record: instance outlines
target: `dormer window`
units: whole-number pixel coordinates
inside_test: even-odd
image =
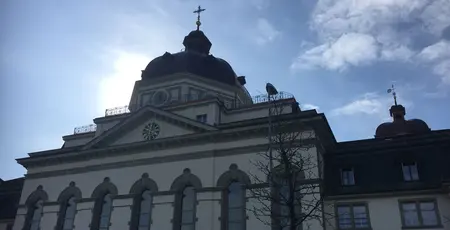
[[[416,162],[408,163],[402,163],[402,167],[403,177],[404,181],[417,181],[419,180],[419,176]]]
[[[202,115],[197,115],[196,118],[196,120],[200,122],[205,123],[207,122],[207,114],[200,114]]]
[[[353,168],[345,168],[341,169],[341,184],[345,186],[350,186],[355,185],[354,172]]]

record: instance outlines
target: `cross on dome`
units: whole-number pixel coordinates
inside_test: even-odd
[[[206,10],[204,8],[203,10],[199,4],[197,11],[196,9],[193,13],[196,13],[197,15],[197,23],[196,21],[197,28],[197,32],[199,29],[201,24],[200,19],[200,13]]]

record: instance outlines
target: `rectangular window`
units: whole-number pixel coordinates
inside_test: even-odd
[[[366,204],[347,204],[343,205],[337,205],[337,211],[338,229],[366,229],[370,228],[368,209]]]
[[[200,122],[205,123],[207,122],[207,114],[200,114],[202,115],[197,115],[196,118],[196,120]]]
[[[432,227],[440,225],[439,215],[438,214],[436,200],[419,200],[417,201],[404,201],[400,202],[400,209],[402,217],[402,223],[403,227]]]
[[[403,163],[402,165],[402,169],[404,181],[418,181],[419,179],[418,171],[416,163]]]
[[[341,181],[342,185],[347,185],[345,186],[351,185],[355,185],[354,172],[352,168],[345,168],[341,170]]]

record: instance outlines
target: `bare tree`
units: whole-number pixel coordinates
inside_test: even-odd
[[[314,223],[323,226],[328,218],[324,211],[324,205],[320,188],[322,181],[320,177],[320,170],[322,158],[319,156],[317,151],[312,151],[315,146],[315,135],[311,128],[307,126],[299,119],[295,119],[295,114],[285,110],[295,107],[290,107],[287,100],[274,100],[269,111],[271,121],[269,122],[271,133],[268,138],[270,144],[268,151],[259,154],[259,158],[251,162],[256,166],[259,175],[250,173],[255,184],[261,185],[250,190],[253,198],[255,202],[251,210],[257,219],[277,230],[299,230],[306,226],[308,228]]]

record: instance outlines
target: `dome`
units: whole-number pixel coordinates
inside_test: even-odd
[[[180,52],[173,54],[167,52],[163,55],[152,60],[145,69],[142,74],[142,80],[156,78],[172,74],[186,72],[223,83],[231,85],[237,85],[236,80],[237,76],[231,66],[224,60],[213,56],[209,52],[211,45],[209,40],[202,31],[192,31],[189,35],[185,37],[183,43],[185,47],[185,51]]]
[[[418,119],[414,119],[410,120],[381,123],[376,130],[376,137],[390,137],[399,135],[410,134],[416,134],[425,133],[429,131],[430,131],[430,129],[426,123],[422,120]]]
[[[379,137],[383,138],[386,137],[390,137],[407,134],[418,134],[425,133],[431,131],[427,124],[422,120],[418,119],[404,120],[405,111],[404,107],[400,105],[396,105],[391,107],[391,115],[394,119],[394,122],[386,122],[381,124],[377,127],[375,137]]]
[[[172,54],[166,52],[164,55],[156,58],[149,63],[142,74],[142,80],[151,79],[177,73],[188,72],[203,77],[223,83],[232,85],[236,85],[236,74],[230,65],[222,59],[214,57],[213,55],[204,55],[194,52],[186,51]]]

